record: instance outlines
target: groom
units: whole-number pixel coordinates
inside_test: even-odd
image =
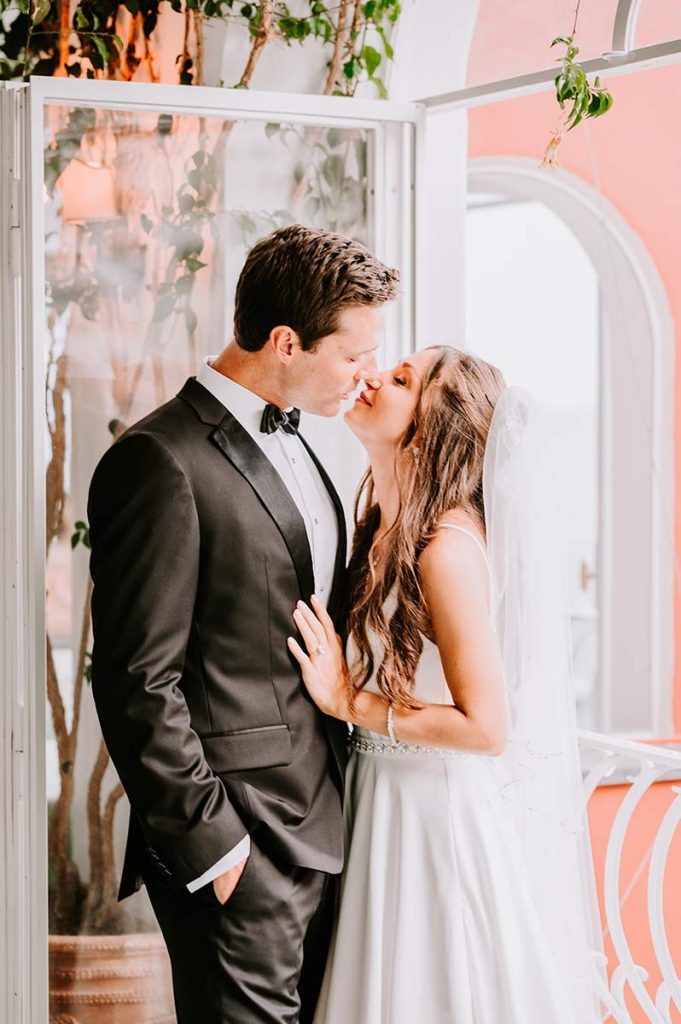
[[[233,340],[186,382],[177,396],[134,425],[105,453],[94,473],[89,496],[93,624],[92,687],[104,738],[132,807],[119,899],[146,885],[170,954],[178,1024],[293,1024],[311,1021],[325,962],[332,911],[333,878],[342,867],[341,794],[345,755],[345,726],[320,714],[307,696],[287,644],[295,604],[315,592],[333,615],[338,609],[347,548],[342,506],[327,474],[298,431],[299,410],[332,417],[362,378],[373,375],[384,303],[395,298],[399,276],[359,244],[340,236],[295,225],[274,232],[251,249],[236,288]]]

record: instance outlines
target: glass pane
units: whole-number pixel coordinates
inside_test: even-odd
[[[373,225],[368,170],[372,164],[373,129],[326,127],[54,105],[45,110],[44,176],[47,364],[45,368],[47,476],[48,760],[51,965],[51,1012],[85,1023],[105,1018],[89,1016],[91,1003],[108,1010],[107,1022],[171,1021],[172,1002],[166,955],[144,890],[119,905],[116,896],[127,823],[127,804],[103,746],[89,688],[90,633],[86,501],[91,474],[103,451],[126,427],[175,394],[205,355],[219,351],[231,336],[232,296],[247,249],[274,228],[296,221],[336,231],[373,245]],[[339,450],[334,456],[356,486],[362,466]]]

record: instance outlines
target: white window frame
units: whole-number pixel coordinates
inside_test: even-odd
[[[416,317],[414,274],[414,183],[417,138],[423,110],[415,104],[243,90],[35,77],[29,85],[11,83],[0,86],[0,199],[2,282],[0,321],[3,429],[0,441],[0,467],[5,487],[0,523],[3,541],[0,547],[4,641],[1,657],[5,683],[0,711],[3,749],[1,805],[4,834],[0,864],[0,895],[5,907],[2,936],[6,952],[0,973],[0,1012],[8,1024],[38,1024],[48,1020],[47,824],[45,782],[45,654],[44,335],[43,110],[51,104],[81,105],[215,117],[369,129],[373,132],[369,170],[372,247],[383,260],[402,269],[402,300],[386,317],[387,359],[409,351]]]

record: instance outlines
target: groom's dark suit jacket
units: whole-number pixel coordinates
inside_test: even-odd
[[[179,395],[130,428],[104,455],[94,473],[89,496],[93,622],[92,689],[105,741],[132,807],[119,899],[140,888],[145,857],[151,856],[172,886],[183,887],[208,869],[258,825],[258,843],[283,862],[335,873],[342,867],[341,795],[346,745],[346,726],[321,714],[308,697],[285,639],[296,631],[291,616],[298,598],[308,600],[314,589],[313,565],[304,522],[284,483],[248,433],[195,378],[189,378]],[[310,451],[337,510],[339,541],[329,612],[339,609],[346,550],[343,509],[328,476]]]

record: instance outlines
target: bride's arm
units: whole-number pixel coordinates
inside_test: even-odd
[[[395,707],[394,730],[397,739],[414,744],[492,754],[499,754],[505,746],[505,713],[503,673],[498,645],[492,629],[489,615],[487,572],[479,551],[469,538],[453,531],[441,531],[424,550],[420,562],[421,583],[448,687],[455,705],[430,704],[417,711]],[[358,724],[373,731],[386,733],[387,700],[374,694],[360,693],[357,702],[359,714],[352,719]]]
[[[487,576],[484,563],[470,539],[452,531],[442,531],[430,543],[421,556],[420,566],[422,586],[448,686],[455,705],[430,704],[417,711],[395,707],[394,728],[397,739],[413,744],[491,754],[501,753],[505,744],[505,702],[503,672],[499,650],[489,617]],[[337,647],[323,656],[306,655],[293,640],[289,645],[301,664],[306,684],[316,702],[328,713],[378,733],[387,734],[387,698],[364,690],[356,694],[353,711],[349,710],[342,661]],[[315,603],[316,618],[303,606],[295,615],[309,651],[321,642],[329,648],[329,618],[320,606]]]

